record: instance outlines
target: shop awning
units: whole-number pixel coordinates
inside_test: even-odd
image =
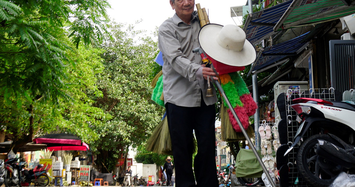
[[[292,1],[288,1],[277,5],[270,8],[264,9],[260,11],[253,13],[249,15],[246,21],[244,28],[245,34],[246,32],[246,37],[251,43],[255,45],[256,44],[262,40],[274,34],[273,28],[279,21],[281,17],[290,5]]]
[[[89,146],[84,142],[77,136],[72,134],[60,133],[58,134],[47,134],[34,139],[33,140],[34,143],[40,143],[45,144],[47,145],[47,149],[51,151],[68,150],[86,151],[89,150]]]
[[[309,42],[306,39],[306,38],[310,32],[308,32],[285,42],[273,46],[267,47],[263,52],[262,50],[261,54],[257,60],[253,64],[251,70],[250,68],[250,72],[259,70],[265,68],[270,65],[275,63],[282,62],[284,63],[288,61],[288,57],[295,56],[305,49],[305,47],[307,47]]]
[[[286,29],[294,27],[298,27],[317,24],[326,22],[331,21],[355,13],[355,1],[349,0],[293,0],[289,7],[278,22],[273,29],[273,31],[277,31],[282,29]]]
[[[47,134],[34,139],[33,140],[34,143],[39,144],[45,144],[54,146],[59,145],[57,146],[68,145],[82,145],[82,142],[80,138],[76,136],[71,134],[60,133],[58,134]]]
[[[52,147],[50,146],[46,148],[50,151],[87,151],[89,150],[89,146],[85,143],[83,141],[83,145],[79,146],[74,145],[70,146],[71,145],[61,146],[54,146]]]
[[[34,151],[42,150],[47,148],[47,145],[45,144],[40,144],[28,143],[23,146],[19,148],[18,149],[19,152]],[[13,141],[5,141],[0,143],[0,153],[5,153],[9,152],[12,146]]]

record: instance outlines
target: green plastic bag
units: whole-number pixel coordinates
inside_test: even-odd
[[[249,149],[240,149],[240,150],[237,155],[235,169],[236,167],[236,176],[238,177],[257,178],[261,177],[263,170],[254,153],[253,150]],[[261,158],[261,154],[259,150],[258,153]]]

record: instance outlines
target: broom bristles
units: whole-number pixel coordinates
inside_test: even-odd
[[[229,118],[229,115],[227,109],[224,105],[225,104],[221,104],[220,114],[221,116],[221,138],[223,141],[232,142],[243,140],[247,140],[246,139],[243,134],[243,133],[240,132],[238,133],[234,130]],[[250,125],[246,130],[247,133],[249,137],[253,137],[254,135],[253,129]]]
[[[157,74],[152,80],[151,85],[153,88],[155,87],[157,82],[159,78],[163,73],[162,74],[162,70],[158,73]]]

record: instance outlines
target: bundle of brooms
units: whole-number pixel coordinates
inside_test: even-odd
[[[148,139],[146,147],[148,151],[151,151],[160,154],[172,155],[172,146],[169,129],[168,126],[167,117],[164,117],[164,118],[155,128],[149,139]]]

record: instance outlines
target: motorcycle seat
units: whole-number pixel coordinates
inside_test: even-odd
[[[342,108],[345,109],[353,111],[355,111],[355,105],[347,102],[332,102],[334,107]]]

